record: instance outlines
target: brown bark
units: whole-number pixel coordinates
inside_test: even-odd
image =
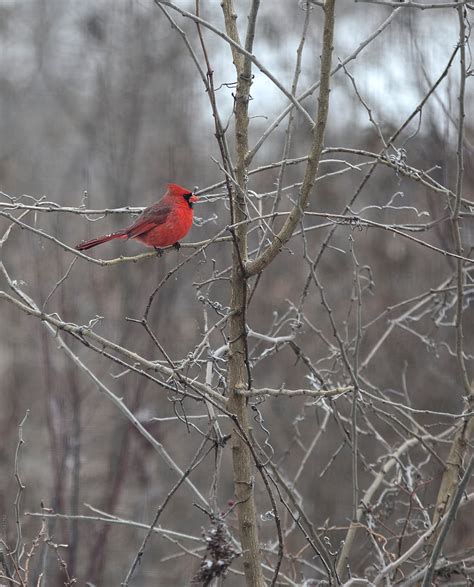
[[[238,426],[234,427],[232,441],[235,490],[241,542],[244,558],[244,566],[247,584],[257,586],[265,584],[261,566],[261,557],[258,539],[257,515],[254,497],[252,456],[246,441],[242,436],[241,429],[250,439],[246,398],[240,393],[251,387],[247,348],[246,327],[247,281],[250,276],[260,272],[277,256],[283,244],[289,240],[309,202],[309,196],[317,175],[323,144],[329,106],[330,78],[334,24],[334,10],[335,0],[327,0],[324,10],[325,16],[321,62],[321,81],[317,112],[317,120],[313,132],[313,142],[298,202],[282,229],[262,255],[250,263],[247,262],[247,232],[246,195],[249,115],[248,107],[252,77],[252,62],[248,55],[238,51],[235,47],[231,47],[237,75],[235,105],[236,185],[232,191],[231,202],[232,223],[237,224],[234,233],[233,266],[231,282],[232,288],[229,325],[230,334],[228,375],[229,395],[229,409],[237,418]],[[223,0],[222,4],[227,34],[232,40],[241,45],[236,22],[236,17],[232,0]],[[250,8],[245,45],[246,52],[252,52],[254,34],[259,1],[254,0]]]
[[[258,534],[257,514],[254,496],[254,469],[252,456],[246,440],[242,436],[241,430],[249,438],[249,422],[247,410],[247,400],[239,393],[249,387],[246,329],[247,280],[244,268],[247,255],[247,224],[239,224],[234,231],[233,265],[231,283],[232,287],[229,326],[230,343],[228,370],[229,402],[229,411],[235,415],[238,422],[233,428],[232,437],[232,449],[235,495],[237,502],[237,510],[244,569],[247,585],[257,587],[265,585]],[[247,171],[245,159],[248,149],[248,106],[251,82],[251,61],[232,47],[233,59],[237,76],[237,84],[235,102],[235,139],[237,160],[235,172],[237,185],[232,189],[231,201],[232,223],[239,223],[246,219],[246,181]],[[236,22],[236,17],[232,0],[224,0],[222,4],[227,34],[235,41],[240,43]],[[250,11],[248,29],[245,47],[247,51],[252,51],[253,35],[259,3],[254,0]]]
[[[474,418],[468,415],[461,423],[454,437],[446,463],[446,467],[443,474],[436,501],[436,504],[433,516],[433,523],[437,523],[449,508],[462,475],[462,469],[464,460],[467,454],[470,441],[474,434]],[[433,532],[428,543],[428,552],[432,549],[437,539],[441,529],[439,528]],[[470,414],[474,409],[474,394],[472,394],[467,404],[467,410]]]

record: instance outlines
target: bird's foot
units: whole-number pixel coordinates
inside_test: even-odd
[[[180,243],[178,242],[177,242],[172,246],[178,251],[179,251],[181,247]]]
[[[162,256],[164,252],[162,251],[164,250],[158,247],[154,247],[155,250],[159,258],[160,257]]]

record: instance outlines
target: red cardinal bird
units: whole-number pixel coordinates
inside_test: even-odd
[[[167,192],[158,202],[145,209],[133,224],[129,227],[110,234],[81,243],[76,246],[76,250],[85,250],[115,239],[136,239],[157,250],[174,244],[179,249],[179,241],[186,236],[192,226],[193,216],[193,203],[199,199],[188,190],[175,184],[168,184]]]

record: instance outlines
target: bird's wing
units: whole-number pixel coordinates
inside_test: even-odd
[[[136,221],[127,231],[127,236],[130,238],[134,238],[138,236],[141,236],[160,225],[165,223],[171,211],[171,206],[165,205],[160,205],[162,206],[151,207],[145,210]]]

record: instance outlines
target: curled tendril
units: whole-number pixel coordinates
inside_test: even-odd
[[[406,169],[407,165],[406,163],[407,159],[407,153],[406,149],[402,147],[402,148],[398,149],[394,147],[395,153],[388,155],[388,160],[395,166],[397,175],[401,169]]]

